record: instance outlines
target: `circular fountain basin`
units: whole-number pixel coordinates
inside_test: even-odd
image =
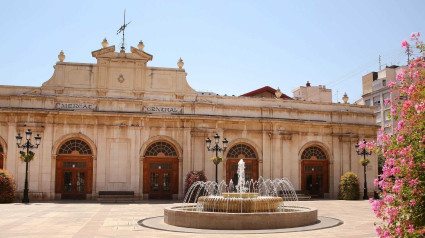
[[[287,228],[305,226],[314,224],[318,222],[317,214],[317,208],[297,207],[285,207],[283,212],[268,212],[246,213],[233,213],[196,211],[196,205],[192,205],[190,206],[179,206],[167,208],[164,209],[164,222],[168,224],[181,227],[205,229],[230,230],[249,230],[270,229]]]
[[[283,199],[280,197],[258,197],[258,194],[248,194],[248,196],[243,197],[241,196],[246,194],[230,193],[224,193],[223,197],[211,196],[202,196],[198,198],[198,205],[201,205],[203,211],[217,212],[238,213],[270,212],[276,212],[283,207]]]
[[[254,198],[258,197],[259,194],[257,193],[222,193],[222,196],[225,198]]]

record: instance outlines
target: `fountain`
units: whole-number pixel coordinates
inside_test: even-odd
[[[285,178],[271,180],[260,177],[257,182],[252,180],[245,181],[245,162],[241,159],[238,164],[238,178],[236,186],[234,186],[232,179],[228,185],[223,181],[217,184],[215,181],[199,182],[194,183],[189,189],[184,200],[184,205],[176,207],[166,208],[164,211],[164,222],[170,225],[193,228],[210,229],[228,229],[230,230],[241,229],[253,230],[258,229],[271,229],[286,228],[310,225],[317,223],[317,209],[304,207],[299,206],[297,196],[291,182]],[[189,203],[192,199],[196,203]]]

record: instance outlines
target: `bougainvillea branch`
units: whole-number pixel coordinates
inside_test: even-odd
[[[371,200],[373,213],[382,220],[375,228],[380,237],[424,237],[425,233],[425,113],[425,63],[422,57],[411,59],[407,68],[397,76],[395,81],[389,83],[393,93],[399,93],[401,98],[384,102],[391,105],[391,116],[399,121],[393,131],[393,135],[388,135],[381,131],[379,135],[376,150],[380,151],[386,158],[382,174],[375,181],[375,185],[382,189],[382,200]],[[425,45],[420,39],[420,33],[412,33],[410,41],[404,40],[401,46],[411,53],[411,49],[416,49],[422,54],[425,49]]]

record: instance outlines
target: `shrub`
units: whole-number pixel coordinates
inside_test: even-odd
[[[13,177],[5,170],[0,170],[0,203],[9,203],[14,201],[15,199],[15,190],[16,188]]]
[[[205,175],[204,171],[189,171],[185,178],[185,198],[188,191],[189,189],[195,182],[202,181],[204,182],[207,181],[207,177]],[[192,194],[190,198],[186,198],[186,201],[189,202],[196,202],[197,198],[196,197],[198,190],[197,188]]]
[[[360,197],[360,192],[358,176],[355,173],[351,172],[346,172],[341,178],[339,188],[338,199],[347,200],[358,200]]]
[[[425,116],[425,59],[420,57],[410,60],[408,67],[398,74],[395,81],[389,81],[388,84],[395,93],[399,93],[400,97],[386,99],[385,104],[391,105],[391,117],[398,121],[392,135],[388,135],[384,131],[380,131],[377,150],[385,156],[385,161],[379,179],[375,179],[375,183],[382,191],[382,200],[372,200],[372,210],[381,221],[377,224],[376,231],[380,237],[425,237]],[[425,44],[419,39],[420,33],[411,33],[411,43],[405,40],[401,43],[408,53],[412,54],[414,50],[421,54],[425,52]]]

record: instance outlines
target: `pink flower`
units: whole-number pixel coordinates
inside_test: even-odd
[[[397,125],[397,130],[399,131],[404,128],[405,125],[405,121],[404,120],[400,120]]]
[[[403,181],[399,179],[400,180],[396,180],[394,186],[392,187],[392,191],[396,193],[398,193],[402,190],[403,182]]]
[[[409,86],[411,87],[408,88],[408,95],[410,96],[415,89],[415,85],[413,84]]]
[[[401,169],[399,168],[401,167],[393,167],[391,170],[391,174],[393,174],[395,176],[399,173]]]
[[[391,110],[391,115],[396,115],[397,113],[396,107],[395,109],[394,106]]]
[[[374,186],[377,186],[379,182],[379,179],[374,179]],[[372,199],[372,198],[371,198]],[[373,201],[373,200],[372,200]]]
[[[386,98],[384,101],[384,105],[387,105],[391,103],[391,99],[390,98]]]
[[[389,81],[388,84],[389,87],[394,88],[396,86],[396,82],[392,81]]]
[[[414,38],[416,37],[416,35],[413,31],[413,33],[411,33],[411,37]]]
[[[397,235],[401,236],[402,234],[402,229],[399,227],[398,226],[395,230],[397,234]]]
[[[373,142],[367,142],[366,145],[366,149],[371,150],[375,148],[376,146],[376,142],[372,141]]]
[[[409,183],[410,187],[414,187],[418,185],[419,183],[418,178],[417,178],[413,180],[410,180]]]
[[[404,49],[405,48],[408,46],[408,42],[405,40],[404,39],[401,43],[401,45]]]
[[[379,227],[376,227],[375,229],[379,236],[380,234],[381,236],[382,231],[383,231],[381,227],[377,226]]]
[[[400,134],[400,135],[397,136],[397,142],[401,143],[405,141],[404,136]]]
[[[409,225],[409,227],[408,231],[411,233],[412,233],[416,230],[413,228],[413,225]]]
[[[385,203],[388,203],[386,204],[394,202],[394,197],[392,196],[386,196],[384,199]]]
[[[387,230],[385,230],[383,234],[384,237],[393,237],[389,234],[391,233]]]
[[[404,74],[402,73],[400,73],[396,75],[396,79],[399,81],[403,81],[404,79]]]
[[[366,145],[363,141],[361,141],[357,144],[359,145],[359,149],[363,149],[367,146]]]

